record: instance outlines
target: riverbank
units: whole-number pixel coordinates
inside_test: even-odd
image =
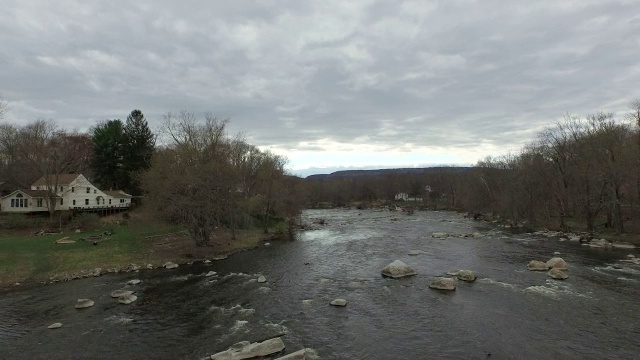
[[[91,231],[73,230],[52,234],[35,235],[31,232],[16,233],[0,236],[0,289],[5,290],[19,286],[27,286],[31,284],[43,284],[111,273],[133,271],[161,267],[166,261],[180,264],[224,257],[236,252],[254,248],[273,239],[274,234],[264,234],[261,229],[237,230],[235,241],[230,231],[222,230],[215,232],[211,247],[198,247],[182,227],[160,223],[148,218],[133,216],[127,220],[102,219],[100,226]]]

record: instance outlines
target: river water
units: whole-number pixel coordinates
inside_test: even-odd
[[[631,254],[640,257],[638,251],[594,249],[533,234],[517,234],[449,212],[418,212],[410,216],[394,212],[343,210],[308,210],[302,215],[306,222],[325,218],[326,224],[300,233],[297,242],[278,242],[208,264],[185,265],[173,270],[161,269],[98,277],[45,286],[20,289],[0,295],[0,359],[201,359],[243,340],[258,341],[282,334],[287,348],[274,358],[306,347],[314,348],[321,359],[640,359],[640,268],[621,261]],[[432,278],[455,269],[476,270],[479,279],[474,283],[459,282],[455,292],[443,292],[427,288]],[[569,264],[567,281],[552,280],[543,272],[526,271],[528,260],[548,260],[557,250]],[[416,270],[417,276],[397,280],[382,278],[379,270],[398,258]],[[110,291],[123,288],[135,290],[139,300],[129,305],[122,305],[110,297]],[[433,231],[454,234],[482,233],[483,237],[432,238]],[[96,306],[81,310],[73,308],[77,298],[91,298]],[[334,298],[345,298],[349,304],[343,308],[328,306]],[[55,322],[64,323],[61,329],[50,330],[46,327]],[[139,285],[129,286],[126,281],[136,278],[143,280]],[[255,280],[262,274],[269,280],[262,285]],[[422,250],[419,256],[408,256],[409,250]],[[217,271],[215,276],[205,277],[207,271]]]

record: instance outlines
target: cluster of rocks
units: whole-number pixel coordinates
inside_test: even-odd
[[[436,277],[429,286],[431,289],[446,290],[456,290],[456,279],[467,282],[472,282],[476,280],[477,276],[473,271],[467,270],[456,270],[446,274],[451,277]],[[382,269],[381,273],[383,276],[390,277],[395,279],[408,276],[412,276],[417,274],[413,269],[403,262],[399,260],[396,260],[391,263]],[[337,299],[333,301],[341,300],[342,299]]]
[[[265,357],[282,351],[285,349],[285,345],[280,336],[260,342],[253,342],[245,341],[234,344],[226,350],[215,354],[208,357],[212,360],[238,360]],[[309,348],[305,348],[285,356],[279,357],[274,360],[303,360],[315,358],[315,351]]]
[[[479,232],[460,234],[449,234],[445,232],[435,232],[430,235],[434,238],[441,238],[441,239],[449,237],[468,238],[479,238],[485,236]]]
[[[563,280],[568,278],[568,275],[564,272],[568,270],[567,263],[563,259],[559,257],[554,257],[546,262],[535,260],[530,261],[526,268],[530,271],[547,271],[548,276],[554,279]]]
[[[167,262],[161,265],[155,266],[152,264],[148,264],[144,266],[131,263],[122,268],[106,268],[108,269],[96,268],[93,270],[86,270],[73,273],[64,273],[56,274],[50,277],[48,282],[50,283],[65,282],[78,279],[93,277],[98,277],[107,274],[138,272],[145,269],[150,270],[158,268],[174,269],[180,266],[178,264],[171,262]],[[227,255],[216,257],[212,260],[222,260],[227,258]],[[211,263],[211,260],[203,260],[203,263],[207,264]]]
[[[640,258],[638,258],[631,254],[629,254],[627,259],[620,260],[621,262],[628,263],[635,265],[640,265]]]
[[[564,241],[577,242],[584,246],[588,246],[592,248],[607,248],[630,249],[635,249],[636,245],[619,242],[613,242],[603,238],[594,238],[592,233],[568,233],[557,231],[542,230],[534,232],[534,234],[549,237],[559,237],[560,242]]]

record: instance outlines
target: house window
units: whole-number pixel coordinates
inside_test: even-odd
[[[91,190],[91,188],[89,187],[86,188],[86,193],[89,194],[90,194]]]
[[[72,193],[75,192],[75,187],[71,187],[71,191]]]
[[[98,193],[97,192],[96,188],[95,190],[94,188],[94,194]]]
[[[89,205],[89,199],[85,199],[85,205]]]
[[[63,186],[60,186],[60,192],[63,192]]]
[[[60,198],[60,205],[63,205],[63,198]]]
[[[39,198],[41,199],[37,199],[37,207],[43,207],[43,199]]]
[[[112,203],[112,199],[109,199],[109,205],[113,204]]]
[[[73,200],[72,203],[74,205],[76,205],[76,200]]]
[[[16,199],[11,199],[11,207],[27,207],[27,199],[23,199],[23,195],[19,193],[19,194],[16,195]]]

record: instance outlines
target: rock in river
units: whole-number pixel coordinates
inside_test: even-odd
[[[442,277],[438,277],[433,280],[433,282],[428,286],[433,289],[446,290],[455,290],[456,288],[456,283],[454,279],[452,278]]]
[[[433,234],[432,232],[432,237],[435,238],[447,238],[449,235],[447,233],[443,232],[434,232]]]
[[[283,350],[285,346],[281,338],[277,337],[272,339],[267,340],[260,343],[256,342],[252,343],[245,341],[232,345],[228,350],[211,355],[210,359],[215,360],[236,360],[247,359],[257,357],[263,357]]]
[[[206,273],[205,276],[208,277],[213,276],[217,274],[218,273],[214,271],[210,271]]]
[[[118,298],[118,302],[122,304],[129,304],[137,300],[137,296],[132,294],[126,294],[124,295],[123,295]]]
[[[127,285],[136,285],[140,283],[142,281],[138,279],[132,279],[127,282]]]
[[[305,360],[316,359],[317,355],[315,351],[309,348],[305,348],[305,349],[300,350],[285,356],[278,358],[274,360]]]
[[[332,301],[331,301],[330,305],[334,306],[343,307],[347,305],[347,301],[344,299],[336,299]]]
[[[556,279],[563,280],[568,278],[568,275],[558,268],[552,268],[548,273],[548,274],[551,278]]]
[[[166,269],[173,269],[178,267],[178,264],[176,264],[172,262],[168,262],[163,265]]]
[[[116,298],[118,298],[122,296],[128,296],[133,294],[134,292],[135,291],[121,289],[119,290],[115,290],[111,293],[111,297]]]
[[[61,323],[57,322],[59,323],[54,323],[48,326],[48,329],[57,329],[62,327],[62,323]]]
[[[267,282],[266,277],[265,277],[262,275],[260,275],[257,280],[259,284],[260,283],[264,283]]]
[[[459,270],[457,275],[455,276],[460,280],[468,282],[472,282],[476,280],[476,275],[473,271],[467,270]]]
[[[398,278],[408,276],[416,275],[416,272],[403,262],[399,260],[395,260],[395,261],[391,263],[384,268],[383,268],[381,272],[383,276],[391,277],[394,278]]]
[[[536,260],[531,260],[527,266],[527,269],[531,271],[547,271],[549,268],[545,262],[540,261]]]
[[[408,254],[408,255],[412,256],[416,256],[422,254],[422,251],[418,250],[410,250]]]
[[[562,258],[558,257],[555,257],[546,262],[547,267],[550,268],[557,268],[562,270],[566,270],[567,268],[567,264]]]
[[[94,305],[94,301],[90,300],[91,299],[78,299],[76,304],[75,307],[77,309],[81,309],[90,307]]]

